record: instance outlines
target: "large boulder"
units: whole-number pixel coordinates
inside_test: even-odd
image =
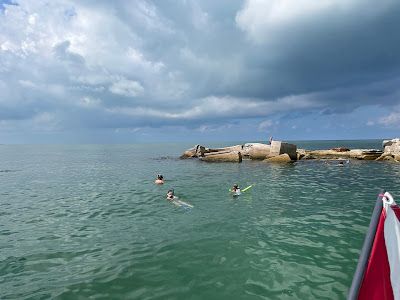
[[[329,150],[331,150],[337,152],[345,152],[350,151],[350,149],[345,147],[336,147]]]
[[[278,163],[289,163],[293,161],[290,156],[286,153],[278,155],[277,156],[271,157],[263,161],[269,162]]]
[[[323,159],[331,159],[344,158],[348,158],[350,157],[352,152],[351,151],[341,152],[336,151],[331,149],[327,150],[316,150],[308,151],[307,154],[314,158]]]
[[[208,152],[206,148],[204,146],[198,145],[196,151],[196,155],[197,157],[201,157],[205,155],[204,154],[206,153],[206,151]]]
[[[243,147],[243,145],[233,145],[235,146],[231,146],[220,148],[210,148],[209,147],[208,152],[212,153],[215,152],[223,152],[238,151],[242,151]]]
[[[384,149],[384,153],[388,153],[394,155],[400,155],[400,139],[398,138],[390,140],[385,140],[383,143]]]
[[[349,151],[350,158],[358,159],[362,159],[361,158],[363,154],[363,150],[359,149],[353,149]]]
[[[392,155],[388,153],[383,153],[383,154],[374,160],[378,161],[382,161],[394,159]]]
[[[393,144],[400,143],[400,138],[393,138],[395,139],[387,140],[383,140],[383,147],[390,146]]]
[[[362,160],[374,160],[379,157],[382,153],[382,151],[374,149],[354,149],[347,151],[338,151],[331,149],[329,150],[318,150],[306,151],[306,155],[302,158],[305,159],[315,158],[320,159],[346,159],[350,158]]]
[[[303,159],[307,154],[305,149],[297,149],[297,160]]]
[[[363,160],[375,160],[381,156],[378,154],[364,154],[366,155],[362,155],[360,159]]]
[[[283,142],[279,141],[272,141],[271,146],[270,154],[269,156],[271,157],[276,156],[287,153],[291,159],[292,160],[296,160],[297,158],[297,147],[296,145]]]
[[[398,155],[394,155],[390,153],[383,153],[381,156],[376,159],[376,161],[385,161],[400,162],[400,154]]]
[[[302,154],[298,154],[300,158],[300,159],[307,160],[317,159],[318,158],[309,153],[308,153],[303,156]]]
[[[199,146],[200,145],[196,145],[196,146],[185,151],[184,152],[180,157],[182,159],[197,157],[196,153]]]
[[[257,160],[261,160],[265,159],[270,156],[271,147],[270,145],[262,144],[253,144],[252,146],[248,148],[248,155],[250,159]]]
[[[204,157],[201,157],[200,160],[208,162],[238,162],[238,163],[242,162],[242,156],[240,151],[230,151],[222,152],[224,151],[220,151],[218,152],[205,154]]]
[[[243,156],[245,156],[249,157],[250,155],[250,150],[251,150],[256,147],[261,147],[261,148],[266,145],[265,144],[259,143],[245,143],[242,148],[241,152]]]
[[[361,151],[361,155],[355,158],[362,160],[375,160],[380,157],[383,153],[381,150],[371,149],[362,149]]]
[[[199,157],[204,156],[205,152],[210,152],[205,147],[200,145],[197,145],[185,151],[184,152],[180,157],[182,159]]]
[[[383,154],[379,157],[376,159],[374,160],[379,161],[389,161],[394,162],[396,161],[394,157],[392,156],[394,155],[389,154],[385,154],[385,153]]]

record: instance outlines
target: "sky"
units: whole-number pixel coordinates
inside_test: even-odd
[[[161,0],[157,1],[39,0],[0,0],[0,144],[15,143],[113,143],[201,141],[267,141],[271,135],[280,140],[357,139],[392,138],[400,136],[400,4],[397,0],[264,0]]]

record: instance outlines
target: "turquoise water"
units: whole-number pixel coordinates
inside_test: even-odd
[[[241,164],[220,163],[210,164],[194,160],[179,160],[177,156],[192,145],[186,144],[142,145],[34,145],[0,145],[0,299],[170,299],[344,299],[351,281],[376,197],[381,188],[391,191],[395,198],[400,196],[400,164],[355,161],[344,167],[313,161],[303,161],[289,165],[275,165],[246,161]],[[301,147],[311,149],[338,146],[381,148],[381,141],[347,141],[321,142],[296,142]],[[195,206],[190,210],[176,207],[164,199],[168,188],[174,188],[177,197]],[[244,186],[255,184],[253,188],[239,197],[230,196],[227,189],[234,183]],[[165,186],[154,186],[153,181],[158,172],[166,177]]]

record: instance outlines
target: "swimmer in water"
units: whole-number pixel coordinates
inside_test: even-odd
[[[167,200],[174,200],[175,198],[174,194],[174,190],[170,189],[172,190],[168,190],[167,195]]]
[[[231,190],[231,192],[236,194],[240,194],[240,189],[237,184],[234,184]]]
[[[155,184],[164,184],[164,182],[163,175],[159,174],[158,173],[157,178],[155,181]]]

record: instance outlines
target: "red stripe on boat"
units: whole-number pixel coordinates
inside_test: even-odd
[[[361,286],[359,292],[358,299],[365,300],[363,299],[374,300],[390,300],[394,299],[390,276],[390,270],[387,252],[384,237],[384,226],[386,215],[383,208],[379,221],[368,263]],[[399,218],[400,212],[399,210],[395,211],[397,217]]]

